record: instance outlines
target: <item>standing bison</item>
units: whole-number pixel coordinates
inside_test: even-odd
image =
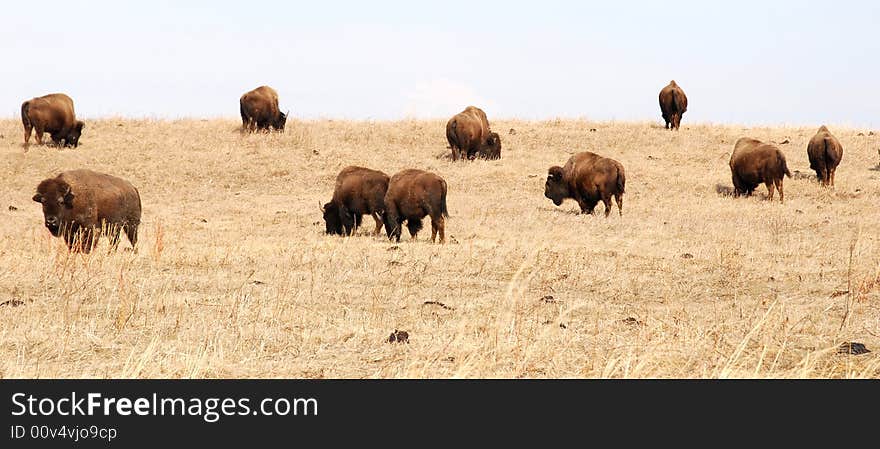
[[[426,216],[431,216],[432,234],[431,240],[434,242],[438,233],[440,237],[440,243],[445,243],[445,218],[449,217],[446,204],[447,184],[444,179],[433,173],[415,169],[407,169],[397,173],[391,178],[384,200],[385,208],[383,216],[386,232],[390,240],[399,242],[401,234],[401,226],[405,220],[410,234],[414,240],[422,227],[422,219]]]
[[[662,89],[659,94],[659,102],[666,129],[679,129],[682,116],[687,110],[687,98],[683,90],[677,84],[673,79],[669,84]]]
[[[784,204],[783,176],[791,177],[784,154],[775,146],[752,138],[744,137],[737,140],[729,162],[736,196],[743,195],[749,196],[759,184],[764,183],[768,189],[769,195],[768,199],[772,201],[774,194],[774,186],[779,192],[780,202]]]
[[[283,113],[279,110],[279,105],[278,94],[273,88],[266,86],[261,86],[243,94],[240,98],[240,111],[243,130],[251,132],[258,130],[263,130],[267,131],[271,128],[279,131],[283,131],[287,120],[287,114]]]
[[[363,214],[372,215],[376,223],[375,235],[379,234],[383,226],[382,215],[384,208],[384,198],[388,189],[389,181],[389,176],[380,171],[356,166],[347,166],[336,177],[335,189],[331,201],[322,206],[322,211],[327,234],[344,235],[351,235],[361,224]]]
[[[36,97],[21,103],[21,117],[24,128],[24,143],[27,147],[32,130],[35,130],[35,137],[37,144],[42,144],[43,133],[48,132],[51,136],[53,143],[59,146],[77,147],[84,126],[84,122],[77,120],[72,99],[68,95],[61,93],[54,93],[40,97]]]
[[[611,197],[615,198],[621,217],[625,190],[625,173],[623,165],[612,159],[600,156],[591,152],[581,152],[571,156],[564,167],[554,166],[549,169],[545,187],[545,197],[552,200],[556,206],[561,205],[565,199],[570,198],[577,200],[583,214],[592,214],[595,207],[600,200],[605,204],[605,217],[609,216],[612,204]]]
[[[808,145],[807,151],[810,163],[810,168],[816,172],[818,179],[823,186],[834,186],[835,173],[843,155],[843,148],[839,141],[830,133],[826,126],[822,125],[819,129],[815,136],[811,139]]]
[[[463,155],[469,159],[473,159],[476,155],[488,159],[499,159],[501,155],[501,142],[498,134],[490,130],[488,121],[485,112],[481,109],[473,106],[469,106],[461,112],[452,117],[447,123],[446,132],[448,142],[452,151],[452,159],[456,160]]]
[[[120,238],[120,232],[123,230],[134,248],[137,241],[137,231],[141,217],[141,203],[138,190],[129,182],[113,176],[83,169],[63,172],[53,178],[46,179],[39,183],[33,200],[42,204],[45,225],[54,237],[62,236],[70,249],[89,253],[94,247],[102,234],[108,236],[112,247],[116,248]]]

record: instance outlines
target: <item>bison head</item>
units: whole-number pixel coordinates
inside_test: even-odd
[[[72,209],[74,196],[71,190],[70,185],[63,181],[58,179],[48,179],[41,182],[37,188],[37,192],[32,199],[36,202],[41,203],[43,211],[45,227],[56,237],[61,233],[63,217],[66,209]]]
[[[77,121],[71,129],[68,134],[65,138],[65,146],[68,146],[76,148],[78,145],[78,141],[81,135],[84,125],[84,121]]]
[[[483,157],[487,159],[501,159],[501,143],[499,135],[495,132],[491,132],[487,138],[484,146],[481,152]]]
[[[286,123],[287,118],[287,114],[279,111],[272,124],[273,128],[280,131],[283,131]]]
[[[333,202],[328,202],[322,206],[323,218],[325,222],[325,232],[329,235],[344,235],[344,230],[339,208],[337,204]]]
[[[558,166],[554,166],[549,169],[547,179],[545,185],[545,197],[552,200],[555,205],[557,206],[561,205],[564,199],[570,196],[568,187],[564,180],[564,172],[562,168]]]

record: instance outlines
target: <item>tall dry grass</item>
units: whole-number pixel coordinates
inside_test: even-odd
[[[0,378],[67,377],[418,377],[837,378],[880,377],[880,265],[878,157],[880,138],[862,130],[830,127],[846,148],[834,191],[820,188],[809,171],[805,147],[815,128],[760,128],[687,124],[677,134],[652,123],[596,123],[562,120],[538,122],[492,121],[503,140],[503,160],[452,163],[447,155],[443,120],[386,122],[290,121],[285,134],[241,135],[236,120],[151,121],[114,119],[88,121],[79,149],[23,148],[19,120],[0,120],[0,304]],[[350,163],[393,172],[411,167],[433,170],[449,182],[447,245],[429,244],[430,231],[398,244],[368,235],[370,224],[353,238],[325,237],[318,204],[329,199],[336,173]],[[140,189],[144,211],[138,251],[107,252],[106,238],[92,255],[72,254],[43,228],[40,207],[30,199],[39,180],[81,166],[127,178]],[[628,176],[623,217],[581,216],[574,201],[555,208],[542,194],[546,170],[582,150],[594,151],[623,162]],[[785,180],[786,204],[767,203],[763,185],[756,197],[735,199],[726,195],[731,183],[727,162],[734,142],[741,135],[780,142],[795,178]],[[875,352],[859,356],[836,354],[843,341],[862,342]],[[395,328],[409,332],[409,345],[386,342]]]

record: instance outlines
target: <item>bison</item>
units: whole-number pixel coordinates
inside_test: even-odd
[[[545,197],[552,200],[556,206],[561,205],[565,199],[570,198],[577,200],[583,214],[592,214],[595,207],[600,200],[605,204],[605,217],[609,216],[612,204],[610,199],[615,198],[621,217],[625,190],[625,174],[624,167],[618,161],[590,152],[580,152],[570,157],[564,167],[554,166],[548,170],[548,175],[545,185]]]
[[[452,117],[447,123],[446,130],[447,139],[452,152],[452,159],[457,160],[463,152],[468,159],[473,159],[478,153],[481,158],[492,159],[499,159],[501,155],[501,144],[499,134],[491,132],[485,112],[481,109],[473,106],[469,106],[461,112]]]
[[[737,140],[729,162],[734,188],[734,196],[750,195],[759,184],[764,183],[769,191],[769,200],[773,200],[774,186],[779,192],[780,202],[784,204],[783,176],[791,177],[784,154],[775,146],[752,138],[744,137]]]
[[[287,120],[287,114],[280,111],[279,108],[278,94],[274,89],[268,86],[261,86],[243,94],[240,98],[240,112],[242,120],[242,126],[244,131],[253,132],[257,130],[263,130],[268,131],[271,127],[277,131],[283,131]]]
[[[673,79],[669,84],[662,89],[659,94],[659,102],[666,129],[679,129],[682,116],[687,110],[687,98],[683,90],[677,84]]]
[[[819,181],[824,186],[834,186],[835,173],[843,155],[843,148],[839,141],[830,133],[826,126],[822,125],[819,129],[816,134],[810,141],[808,145],[807,151],[810,163],[810,168],[815,171]]]
[[[336,177],[335,189],[331,201],[321,206],[327,234],[344,235],[351,235],[361,224],[363,214],[372,215],[376,223],[375,236],[380,234],[383,224],[382,213],[384,209],[384,198],[388,189],[389,181],[389,176],[380,171],[357,166],[347,166]]]
[[[405,220],[410,234],[414,240],[422,227],[422,219],[426,216],[431,216],[432,234],[431,239],[434,243],[438,232],[440,237],[440,243],[445,243],[445,218],[449,217],[446,203],[447,191],[447,184],[445,180],[436,174],[416,169],[407,169],[397,173],[391,178],[384,200],[385,209],[383,215],[385,230],[390,240],[399,242],[401,234],[401,226]]]
[[[33,98],[22,103],[21,108],[21,117],[24,128],[24,143],[27,147],[33,129],[35,132],[35,137],[37,144],[42,144],[43,133],[48,132],[51,136],[53,143],[58,146],[77,147],[84,126],[84,122],[76,119],[73,102],[68,95],[61,93],[55,93]]]
[[[81,250],[87,254],[93,249],[102,234],[108,236],[112,248],[117,248],[120,238],[120,232],[124,231],[133,248],[137,242],[137,232],[141,217],[141,203],[138,190],[128,181],[110,175],[82,169],[62,172],[55,177],[46,179],[39,183],[33,200],[42,205],[45,226],[54,237],[63,237],[70,250]]]

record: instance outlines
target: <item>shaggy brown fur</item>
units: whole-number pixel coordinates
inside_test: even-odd
[[[375,234],[379,235],[383,225],[381,214],[384,209],[384,199],[389,183],[389,176],[383,172],[362,167],[354,166],[347,166],[336,177],[335,189],[331,201],[325,204],[322,209],[327,234],[346,235],[352,235],[360,225],[364,214],[372,215],[376,223]]]
[[[687,98],[683,90],[677,84],[673,79],[672,81],[660,91],[659,98],[659,102],[663,118],[666,124],[666,128],[678,130],[680,126],[680,122],[683,114],[687,111]]]
[[[759,184],[764,183],[768,189],[769,195],[768,199],[772,201],[774,193],[774,186],[779,192],[780,202],[784,204],[783,176],[791,177],[784,154],[775,146],[752,138],[744,137],[737,140],[729,162],[736,196],[743,195],[751,195],[753,191]]]
[[[491,132],[485,112],[481,109],[473,106],[469,106],[454,116],[447,122],[446,131],[447,139],[452,152],[452,159],[456,160],[463,155],[469,159],[473,159],[476,155],[488,159],[499,159],[501,155],[501,144],[499,134]]]
[[[77,147],[85,123],[76,119],[73,102],[70,97],[62,93],[55,93],[39,97],[23,102],[21,106],[21,117],[24,128],[24,145],[28,145],[31,132],[35,129],[35,137],[37,144],[42,144],[43,133],[48,132],[51,136],[53,143],[59,146]]]
[[[242,120],[242,126],[244,131],[253,132],[257,130],[263,130],[268,131],[271,127],[278,131],[283,131],[286,123],[287,115],[279,110],[279,103],[277,91],[268,86],[261,86],[243,94],[240,98],[240,112]]]
[[[823,186],[834,186],[835,175],[836,169],[842,159],[843,153],[843,148],[839,141],[829,131],[826,126],[822,125],[819,129],[816,134],[810,141],[808,145],[807,151],[810,163],[810,168],[815,171],[818,179]]]
[[[113,248],[117,247],[121,231],[125,232],[133,248],[137,242],[137,231],[141,218],[141,203],[139,193],[135,187],[127,181],[113,176],[83,169],[63,172],[55,177],[43,180],[37,187],[37,192],[33,197],[34,201],[42,204],[45,225],[54,237],[62,236],[71,250],[81,250],[87,253],[93,249],[102,234],[108,236]]]
[[[439,232],[441,244],[445,242],[445,218],[449,216],[446,203],[447,189],[447,184],[444,179],[433,173],[415,169],[407,169],[397,173],[391,178],[388,189],[384,199],[385,209],[383,216],[386,232],[390,240],[400,241],[402,223],[407,220],[407,227],[413,239],[422,227],[422,219],[426,216],[431,216],[432,234],[431,240],[434,242]]]
[[[554,166],[548,170],[548,177],[545,184],[545,197],[552,200],[556,206],[561,205],[565,199],[570,198],[575,199],[578,203],[582,213],[591,214],[600,200],[605,204],[605,217],[609,216],[612,204],[611,197],[615,198],[621,217],[625,190],[625,173],[623,165],[612,159],[603,157],[591,152],[582,152],[574,155],[568,160],[564,167]]]

